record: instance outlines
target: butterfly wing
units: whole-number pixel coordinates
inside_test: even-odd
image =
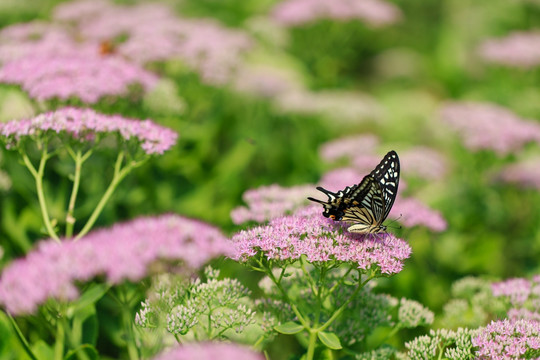
[[[359,184],[344,189],[336,193],[331,192],[321,187],[316,188],[328,196],[328,201],[326,202],[312,198],[308,199],[322,204],[325,208],[323,214],[325,216],[337,220],[349,221],[355,224],[348,229],[353,232],[368,233],[384,231],[382,224],[388,215],[396,197],[399,181],[399,176],[400,170],[399,159],[395,151],[389,151],[376,168],[369,174],[365,176]]]

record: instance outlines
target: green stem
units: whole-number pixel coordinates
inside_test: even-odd
[[[139,353],[136,345],[134,341],[134,336],[132,319],[129,307],[123,307],[122,311],[124,320],[124,324],[126,333],[126,342],[129,358],[129,359],[134,360],[139,360]]]
[[[83,157],[81,150],[79,150],[75,153],[70,151],[71,156],[75,162],[75,170],[74,174],[73,185],[66,216],[66,237],[71,238],[73,234],[74,225],[77,220],[73,217],[76,200],[78,193],[80,183],[81,173],[82,166],[84,162],[90,155],[92,151],[88,151]]]
[[[310,331],[308,347],[305,360],[313,360],[314,356],[315,348],[317,343],[318,331],[316,330],[312,330]]]
[[[358,286],[353,293],[334,313],[322,326],[317,329],[315,329],[317,333],[318,332],[323,331],[330,326],[335,319],[341,315],[341,314],[348,305],[356,296],[359,292],[367,283],[368,282],[376,276],[373,272],[364,282],[359,282]]]
[[[14,330],[23,348],[28,356],[31,360],[38,360],[36,356],[33,353],[28,342],[22,333],[22,332],[11,315],[10,314],[6,312],[6,314],[10,322],[10,323]]]
[[[113,178],[110,184],[103,195],[96,207],[92,213],[89,219],[81,231],[75,238],[76,241],[88,233],[94,224],[101,213],[104,207],[114,192],[118,185],[126,176],[130,171],[137,167],[141,165],[145,160],[137,162],[134,161],[129,163],[122,169],[122,163],[124,159],[124,154],[122,150],[118,155],[115,165]]]
[[[35,169],[26,153],[22,153],[23,160],[25,164],[33,176],[35,180],[36,188],[41,211],[44,223],[49,236],[56,241],[60,243],[60,240],[53,228],[48,212],[44,194],[43,183],[43,178],[45,166],[47,161],[49,157],[46,147],[43,148],[40,161],[38,170]]]
[[[351,266],[339,281],[331,288],[328,291],[325,295],[323,299],[324,300],[329,296],[340,286],[341,286],[346,279],[349,273],[352,271],[353,267]]]
[[[60,321],[57,321],[56,327],[57,327],[55,343],[54,350],[54,359],[57,360],[62,360],[64,355],[65,328],[64,327]]]

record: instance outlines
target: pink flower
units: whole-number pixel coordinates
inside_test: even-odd
[[[481,57],[487,61],[506,66],[524,68],[531,68],[540,65],[540,32],[514,32],[506,37],[497,39],[490,39],[481,44],[479,51]]]
[[[514,183],[524,187],[540,189],[540,157],[537,156],[505,166],[500,172],[498,177],[504,181],[510,183]]]
[[[374,27],[390,25],[398,21],[402,15],[400,10],[392,4],[381,0],[364,0],[360,1],[348,0],[287,0],[280,3],[274,8],[273,15],[274,19],[283,24],[290,26],[296,26],[322,19],[331,19],[345,21],[355,19],[361,20]]]
[[[126,58],[140,64],[171,59],[180,59],[200,73],[204,81],[214,84],[221,84],[231,80],[234,71],[240,64],[243,53],[251,47],[253,41],[247,34],[239,30],[227,28],[214,21],[207,19],[183,19],[174,15],[174,11],[165,5],[156,3],[127,6],[115,5],[111,3],[96,6],[85,1],[61,4],[56,11],[57,18],[74,22],[81,37],[95,41],[101,41],[114,39],[120,36],[125,37],[124,41],[118,44],[117,52]],[[88,7],[93,11],[83,13]]]
[[[232,237],[234,248],[233,260],[246,261],[260,252],[267,258],[282,261],[295,260],[304,255],[309,262],[334,261],[356,263],[359,269],[368,269],[375,268],[383,274],[394,274],[400,272],[403,266],[403,261],[410,256],[411,248],[405,241],[397,238],[390,234],[380,234],[373,236],[365,236],[349,233],[343,230],[342,224],[323,217],[320,206],[309,206],[298,211],[293,215],[273,219],[267,226],[261,226],[248,230],[241,231]]]
[[[15,260],[4,269],[0,279],[0,301],[10,313],[16,315],[32,313],[49,298],[64,300],[72,300],[78,296],[76,283],[90,280],[99,275],[104,275],[107,282],[111,284],[118,284],[126,280],[135,282],[149,275],[151,265],[159,260],[168,261],[182,261],[183,266],[189,269],[197,269],[212,258],[225,254],[231,255],[229,242],[218,229],[202,222],[171,214],[157,217],[140,218],[127,223],[115,225],[111,228],[94,231],[76,242],[69,240],[58,243],[51,240],[43,241],[23,259]]]
[[[240,224],[249,221],[255,221],[261,223],[274,218],[288,214],[300,207],[308,204],[307,196],[314,196],[319,192],[315,189],[315,185],[301,185],[285,188],[276,184],[268,186],[263,186],[259,188],[246,191],[242,197],[248,206],[247,207],[241,206],[232,210],[231,217],[235,224]]]
[[[415,198],[402,198],[398,197],[395,202],[391,211],[389,217],[397,218],[401,216],[398,221],[406,227],[421,226],[426,227],[433,231],[440,232],[446,230],[447,224],[441,213],[428,207]]]
[[[141,121],[122,117],[118,115],[105,115],[97,113],[92,109],[63,108],[57,111],[41,114],[31,119],[15,120],[0,124],[0,140],[5,140],[10,148],[25,138],[31,138],[45,134],[60,134],[65,133],[82,142],[93,142],[98,134],[116,133],[126,141],[135,140],[147,154],[160,154],[169,149],[176,143],[177,135],[174,131],[156,124],[149,120]]]
[[[446,174],[446,159],[439,153],[431,148],[420,146],[399,152],[400,161],[402,165],[402,172],[406,175],[414,175],[428,180],[437,179],[441,179]]]
[[[380,159],[375,156],[376,150],[379,145],[379,140],[374,134],[360,134],[330,141],[322,145],[319,151],[322,159],[329,162],[335,161],[341,158],[353,159],[359,156],[370,156],[376,159],[372,167],[375,167]]]
[[[519,117],[510,111],[502,107],[487,103],[461,102],[447,103],[441,110],[442,120],[459,133],[465,142],[465,146],[472,150],[489,149],[494,151],[500,155],[505,155],[521,149],[525,144],[532,141],[536,142],[540,142],[540,125],[536,122],[523,119]]]
[[[217,359],[222,360],[264,360],[264,356],[256,353],[246,347],[231,343],[195,343],[191,344],[185,344],[175,349],[170,350],[155,357],[154,360],[213,360]]]
[[[521,306],[528,299],[531,294],[531,281],[521,278],[515,278],[513,279],[509,279],[505,281],[492,284],[492,291],[494,296],[504,296],[509,297],[511,303],[515,306]]]
[[[86,103],[95,103],[105,96],[125,96],[129,94],[131,85],[140,84],[145,91],[150,89],[157,83],[157,76],[118,57],[112,56],[102,56],[96,51],[94,55],[75,52],[70,53],[40,54],[33,53],[6,63],[0,69],[0,82],[20,85],[31,97],[40,100],[48,100],[56,98],[66,100],[75,97]]]
[[[513,321],[506,319],[505,320],[493,321],[479,332],[477,336],[472,338],[473,345],[479,348],[477,352],[478,359],[502,359],[523,359],[538,358],[540,347],[540,322],[528,320],[521,320]]]

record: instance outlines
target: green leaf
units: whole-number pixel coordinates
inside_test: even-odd
[[[40,360],[54,359],[54,349],[42,340],[39,340],[33,344],[32,345],[32,351],[35,356]]]
[[[327,347],[331,349],[336,350],[342,349],[342,346],[338,337],[334,333],[328,332],[324,332],[320,331],[322,332],[318,332],[318,337],[323,344]]]
[[[70,317],[76,312],[82,311],[87,307],[96,303],[100,299],[104,296],[111,286],[112,285],[106,284],[92,284],[86,289],[80,298],[72,302],[72,305],[68,308],[68,313]],[[91,314],[94,311],[90,311]]]
[[[298,333],[305,329],[303,325],[293,322],[288,322],[274,327],[275,330],[280,333],[290,335]]]

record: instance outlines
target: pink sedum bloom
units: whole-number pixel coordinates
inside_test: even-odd
[[[88,281],[97,276],[103,275],[109,284],[118,284],[126,280],[136,282],[149,275],[151,265],[160,260],[180,262],[188,269],[197,269],[211,259],[224,254],[230,255],[230,243],[218,229],[205,223],[176,215],[170,214],[157,217],[140,218],[129,222],[115,225],[111,228],[94,231],[78,241],[64,240],[61,244],[51,240],[41,242],[34,251],[30,252],[25,258],[14,261],[4,269],[0,279],[0,301],[11,314],[18,315],[32,313],[50,298],[65,300],[72,300],[79,296],[76,283]]]
[[[490,39],[481,44],[479,51],[480,56],[485,60],[489,62],[505,66],[521,68],[532,68],[540,65],[540,32],[514,32],[504,38]]]
[[[222,360],[264,360],[264,356],[256,353],[247,347],[231,343],[195,343],[191,344],[185,344],[175,349],[167,351],[153,358],[153,360],[213,360],[217,359]]]
[[[253,221],[261,223],[274,218],[288,214],[300,207],[308,204],[307,196],[316,196],[318,192],[315,188],[315,185],[299,185],[291,187],[282,187],[276,184],[267,186],[263,186],[256,189],[249,190],[244,193],[243,198],[248,207],[241,206],[232,210],[231,217],[235,224],[241,224],[249,221]]]
[[[394,23],[401,19],[401,11],[397,7],[390,3],[380,0],[364,0],[360,1],[350,0],[288,0],[280,2],[274,9],[273,17],[276,21],[288,26],[298,26],[307,23],[313,22],[320,19],[330,19],[340,21],[346,21],[356,19],[360,20],[371,26],[376,27],[386,26]]]
[[[443,178],[446,173],[446,159],[438,152],[428,147],[418,146],[399,153],[400,161],[403,174],[416,176],[428,180],[435,180]]]
[[[512,305],[517,306],[521,306],[528,299],[531,294],[532,289],[532,285],[530,281],[526,279],[520,278],[513,278],[501,282],[493,283],[492,286],[492,292],[494,296],[505,296],[509,298]],[[540,296],[540,293],[536,295]]]
[[[438,232],[444,231],[447,227],[447,223],[439,212],[430,208],[415,198],[399,198],[398,196],[390,212],[389,217],[394,218],[402,217],[397,220],[406,227],[423,226],[433,231]]]
[[[43,136],[48,133],[60,134],[65,133],[82,142],[93,142],[97,135],[105,135],[109,133],[116,133],[126,141],[134,139],[138,142],[140,147],[148,154],[161,154],[172,147],[176,142],[178,135],[174,131],[156,124],[149,120],[144,121],[126,118],[119,115],[108,115],[100,114],[91,109],[83,109],[67,107],[52,112],[41,114],[31,119],[15,120],[0,124],[0,140],[5,140],[9,147],[16,146],[19,142],[28,138]]]
[[[326,161],[330,162],[338,160],[342,158],[353,159],[358,156],[368,154],[367,156],[371,156],[375,157],[376,150],[380,142],[376,136],[372,134],[363,134],[359,135],[351,136],[330,141],[322,145],[319,151],[321,158]],[[373,167],[377,165],[379,160],[378,156],[376,161],[373,165]]]
[[[467,148],[477,151],[483,149],[487,149],[495,151],[498,155],[505,155],[520,150],[527,142],[540,142],[540,124],[536,122],[523,119],[518,116],[507,109],[497,105],[486,103],[462,102],[447,103],[441,110],[441,116],[443,121],[460,134]]]
[[[74,52],[64,54],[60,53],[43,55],[39,54],[31,54],[16,60],[5,63],[0,69],[0,82],[20,85],[32,98],[39,100],[48,100],[56,98],[62,100],[67,100],[74,97],[78,98],[83,102],[91,104],[99,101],[104,96],[125,96],[130,94],[130,85],[139,84],[146,91],[152,89],[158,81],[157,76],[116,56],[102,56],[96,51],[93,55]]]
[[[505,320],[493,321],[484,328],[480,330],[478,335],[472,338],[472,342],[478,349],[476,354],[479,359],[501,360],[512,359],[525,359],[538,358],[540,355],[540,321],[522,320],[513,321],[506,319]]]
[[[498,178],[506,182],[520,185],[526,188],[533,188],[540,189],[540,157],[536,156],[522,161],[505,166],[499,173]]]
[[[293,215],[272,219],[269,224],[242,231],[233,236],[234,252],[232,258],[239,261],[247,261],[260,252],[268,259],[283,261],[293,261],[305,256],[309,262],[320,262],[333,261],[355,263],[359,269],[365,270],[375,268],[383,274],[396,274],[402,270],[404,260],[410,256],[411,248],[405,241],[386,233],[367,236],[345,232],[341,223],[330,220],[322,216],[321,206],[309,206],[298,211]]]

